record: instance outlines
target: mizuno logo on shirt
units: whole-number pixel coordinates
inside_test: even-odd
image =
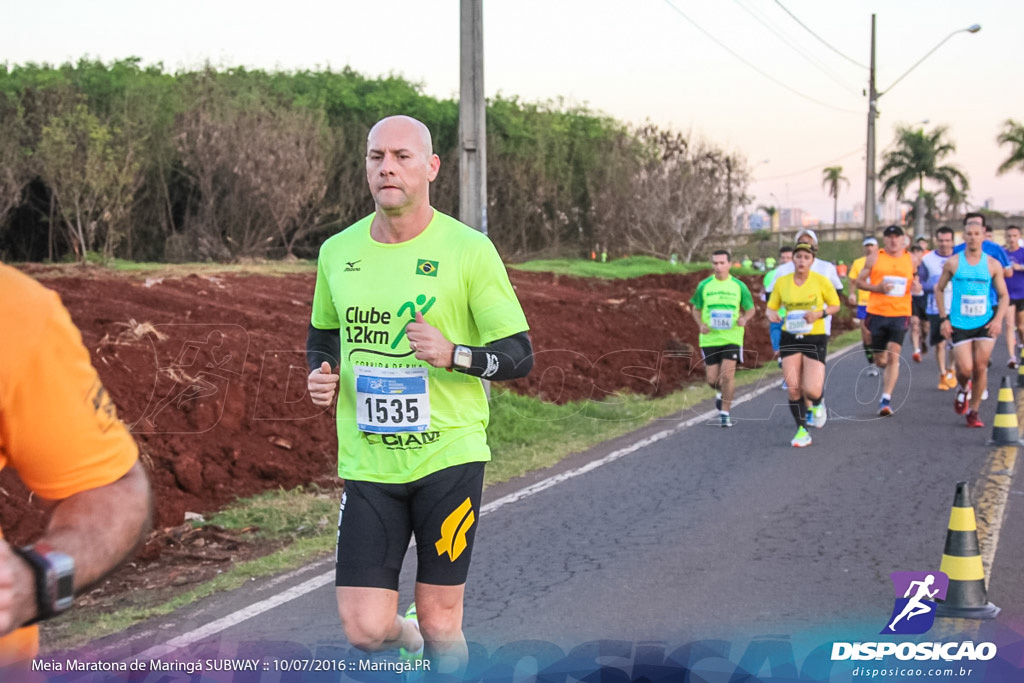
[[[356,267],[357,264],[361,262],[361,260],[358,260],[354,262],[347,262],[347,268],[345,268],[343,272],[361,271],[361,269]]]

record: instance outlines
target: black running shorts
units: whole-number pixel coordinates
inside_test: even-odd
[[[941,332],[941,318],[936,314],[930,314],[928,317],[930,325],[928,344],[936,348],[940,344],[944,344],[946,341]]]
[[[991,332],[987,329],[987,324],[971,329],[963,329],[952,327],[951,342],[953,346],[956,346],[965,343],[977,340],[985,341],[994,339]]]
[[[889,343],[902,345],[909,325],[910,316],[882,316],[869,313],[866,319],[866,323],[871,337],[871,348],[875,351],[884,351]]]
[[[783,330],[781,336],[779,354],[782,359],[792,355],[800,354],[825,364],[827,352],[828,336],[824,334],[810,335],[794,335]]]
[[[407,484],[387,484],[346,480],[339,510],[338,541],[336,560],[336,586],[370,587],[398,590],[401,567],[412,536],[416,538],[417,566],[417,582],[436,585],[455,586],[466,582],[479,517],[485,462],[474,462],[449,467]]]
[[[719,365],[724,360],[731,360],[742,364],[742,347],[735,344],[728,344],[726,345],[701,347],[701,350],[705,366]]]
[[[912,296],[911,300],[912,304],[912,315],[922,321],[928,321],[928,316],[926,311],[927,307],[927,295],[920,295],[918,296]]]

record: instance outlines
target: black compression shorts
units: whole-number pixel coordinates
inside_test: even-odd
[[[485,462],[472,462],[447,468],[406,484],[387,484],[346,480],[339,511],[338,544],[336,559],[336,586],[372,587],[398,590],[401,567],[412,535],[416,537],[417,565],[417,582],[436,585],[455,586],[466,582],[480,511],[480,502],[485,466]]]

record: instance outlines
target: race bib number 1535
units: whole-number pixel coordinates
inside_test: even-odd
[[[374,368],[355,365],[356,397],[356,418],[358,430],[379,434],[428,431],[430,424],[429,385],[426,368]]]

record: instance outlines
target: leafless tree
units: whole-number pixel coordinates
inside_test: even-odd
[[[628,251],[663,256],[677,252],[684,261],[689,261],[710,236],[732,231],[732,205],[742,199],[742,189],[746,183],[746,173],[741,161],[701,141],[692,141],[680,133],[660,130],[651,125],[636,131],[646,147],[644,162],[634,178],[634,199],[630,205],[629,219],[625,226],[625,240]]]
[[[200,258],[215,259],[261,256],[274,246],[282,246],[290,255],[296,240],[317,225],[316,215],[327,186],[326,164],[328,139],[321,114],[277,102],[265,93],[225,95],[212,80],[199,84],[200,90],[196,105],[180,118],[177,129],[178,152],[198,196],[188,227],[190,246]]]

